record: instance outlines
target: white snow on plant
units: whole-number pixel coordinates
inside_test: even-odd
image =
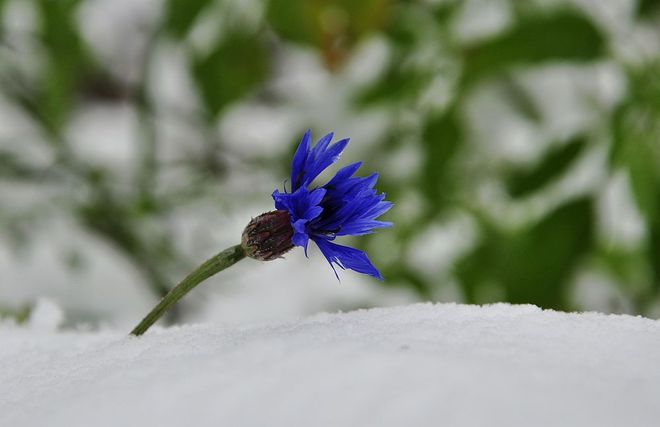
[[[212,324],[153,330],[141,338],[127,337],[123,331],[75,332],[40,331],[8,324],[0,325],[0,426],[182,426],[404,426],[656,426],[660,415],[660,367],[660,322],[639,317],[590,313],[574,314],[545,311],[533,306],[494,305],[485,307],[449,304],[419,304],[401,307],[319,315],[301,320],[227,328]]]
[[[28,327],[34,330],[45,332],[55,330],[62,325],[64,318],[64,314],[61,308],[51,300],[46,298],[41,298],[36,303],[34,307],[31,311],[28,323]]]

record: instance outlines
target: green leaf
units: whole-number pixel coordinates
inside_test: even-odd
[[[40,87],[37,91],[39,99],[36,101],[41,119],[46,127],[55,132],[63,126],[73,105],[78,87],[92,67],[92,60],[75,26],[77,9],[80,1],[70,0],[53,1],[45,0],[39,0],[37,4],[40,18],[40,37],[43,44],[46,49],[48,61],[45,68]]]
[[[646,258],[646,252],[643,247],[639,246],[635,248],[626,248],[614,245],[608,245],[605,247],[601,246],[596,249],[595,256],[600,268],[610,274],[626,293],[633,294],[640,294],[646,289],[649,282],[650,271],[649,271]]]
[[[211,0],[169,0],[166,5],[165,10],[165,28],[173,35],[179,39],[187,35],[199,14],[211,3]]]
[[[421,74],[420,71],[402,67],[401,62],[395,59],[390,65],[385,74],[372,84],[357,93],[355,97],[355,102],[357,106],[362,108],[384,103],[399,103],[414,99],[421,89],[428,81],[430,76]]]
[[[611,122],[611,131],[613,139],[610,155],[610,159],[613,164],[624,167],[628,173],[634,198],[639,209],[648,222],[660,216],[660,153],[660,64],[656,64],[645,69],[632,71],[629,76],[630,86],[630,97],[614,113]]]
[[[581,256],[587,252],[592,244],[594,223],[591,200],[586,198],[570,202],[560,207],[527,231],[516,237],[505,260],[506,264],[502,278],[507,292],[507,300],[515,303],[530,302],[544,307],[559,308],[568,308],[566,304],[566,291],[569,279]],[[514,260],[514,265],[507,263]]]
[[[628,147],[626,158],[626,162],[631,185],[634,198],[638,207],[647,220],[652,220],[658,213],[658,190],[660,182],[658,175],[658,162],[654,158],[657,154],[653,152],[652,148],[645,144],[639,143],[636,148]]]
[[[506,32],[481,44],[469,47],[464,52],[464,62],[463,85],[469,85],[486,76],[497,74],[510,67],[520,65],[536,64],[551,61],[590,61],[602,56],[605,49],[604,37],[594,24],[578,12],[568,9],[562,9],[553,13],[533,16],[520,20]]]
[[[262,39],[258,35],[235,33],[221,39],[208,55],[194,58],[192,62],[192,73],[203,101],[210,115],[215,118],[228,104],[245,96],[262,83],[267,75],[268,61],[267,52]]]
[[[532,168],[526,168],[514,169],[508,173],[505,179],[505,184],[510,195],[514,197],[524,197],[534,192],[548,184],[559,177],[569,168],[582,152],[586,144],[585,137],[578,137],[568,142],[551,150],[543,157],[539,163]]]
[[[624,168],[628,174],[633,195],[637,206],[645,220],[648,233],[647,239],[646,258],[652,274],[651,285],[654,295],[647,295],[643,301],[647,302],[660,293],[660,63],[654,63],[639,69],[629,70],[630,97],[615,112],[611,120],[613,141],[610,157],[613,164]]]
[[[10,307],[0,306],[0,320],[7,318],[11,318],[18,324],[24,324],[29,318],[33,308],[30,304],[25,304],[17,308]]]
[[[422,135],[422,142],[425,162],[420,177],[421,182],[420,189],[437,213],[447,202],[447,196],[451,191],[453,184],[450,172],[451,164],[463,141],[463,130],[457,112],[452,109],[443,114],[432,117],[426,122]]]
[[[542,115],[528,91],[523,88],[517,81],[512,78],[505,76],[501,81],[505,99],[509,101],[516,112],[533,122],[540,123],[542,119]]]
[[[322,33],[319,21],[322,7],[322,2],[299,0],[270,0],[267,14],[269,22],[277,33],[282,37],[294,42],[319,46],[322,41]]]
[[[545,308],[570,309],[567,292],[570,278],[583,255],[588,253],[593,243],[593,228],[592,199],[584,198],[566,203],[550,213],[536,224],[511,234],[498,232],[487,228],[483,242],[470,254],[458,263],[456,272],[469,302],[479,302],[476,297],[476,291],[480,286],[497,284],[505,291],[504,300],[514,303],[531,303]]]
[[[660,12],[660,0],[638,0],[636,12],[636,17],[642,19],[646,19],[656,15]]]
[[[7,1],[5,0],[0,0],[0,22],[3,22],[4,10],[5,6],[7,3]],[[0,38],[0,42],[2,41],[4,37],[2,25],[0,23]]]
[[[330,2],[324,1],[294,0],[270,0],[268,10],[268,20],[276,32],[281,36],[291,41],[315,46],[321,49],[328,48],[327,44],[338,36],[347,40],[350,44],[364,35],[381,28],[385,24],[389,9],[391,5],[389,0],[342,0]]]
[[[649,295],[648,301],[660,293],[660,218],[656,217],[649,228],[649,237],[648,248],[646,253],[653,275],[651,283],[654,295]]]
[[[8,181],[13,180],[38,181],[43,179],[47,172],[34,167],[13,153],[5,150],[0,150],[0,177]]]

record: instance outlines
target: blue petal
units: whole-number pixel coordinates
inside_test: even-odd
[[[294,245],[297,246],[303,247],[305,251],[305,254],[307,254],[307,247],[309,239],[309,236],[306,231],[306,226],[307,220],[301,219],[296,221],[292,225],[294,230],[294,234],[291,240]]]
[[[303,185],[308,185],[329,166],[338,160],[340,155],[349,143],[349,139],[343,139],[333,144],[328,148],[318,152],[314,158],[310,159],[305,166],[304,172]]]
[[[309,205],[318,205],[323,199],[327,191],[327,190],[323,188],[319,188],[309,192],[308,201]]]
[[[291,180],[291,192],[294,192],[300,188],[309,185],[324,170],[333,163],[337,161],[341,153],[345,148],[349,141],[347,138],[330,145],[334,134],[330,133],[326,135],[317,142],[314,147],[310,149],[311,143],[311,132],[309,129],[303,137],[294,155],[292,163]]]
[[[294,192],[301,186],[304,178],[303,174],[305,165],[310,152],[311,136],[311,130],[308,129],[305,133],[295,153],[292,161],[291,178],[291,191]]]
[[[276,189],[272,194],[277,209],[289,211],[292,223],[299,219],[303,219],[312,220],[319,216],[322,212],[323,208],[318,206],[327,191],[322,188],[316,189],[311,192],[302,186],[295,193],[281,193]]]
[[[338,279],[339,279],[337,272],[333,264],[335,264],[344,269],[350,269],[359,273],[365,274],[383,281],[382,275],[370,261],[365,252],[346,246],[338,245],[320,237],[315,238],[313,235],[313,239],[332,267]]]
[[[390,227],[394,224],[391,222],[372,220],[356,220],[358,221],[353,221],[348,224],[342,226],[340,230],[336,234],[337,236],[348,235],[352,235],[356,236],[369,234],[373,233],[374,229],[379,228],[386,228]]]
[[[345,171],[341,171],[324,187],[328,190],[325,198],[321,205],[324,209],[324,213],[312,224],[314,232],[318,234],[335,235],[362,235],[371,233],[373,229],[391,226],[389,222],[373,221],[392,207],[392,203],[384,200],[386,194],[378,194],[374,188],[379,175],[375,173],[367,177],[348,178],[349,174],[356,166],[350,165],[351,167]]]
[[[278,189],[277,190],[276,188],[272,194],[272,198],[274,199],[275,203],[275,208],[279,210],[289,210],[288,207],[288,200],[290,195],[286,193],[280,193]]]
[[[312,150],[310,154],[310,158],[314,160],[318,159],[322,153],[326,150],[332,140],[334,133],[330,132],[320,139],[316,144]]]
[[[352,164],[351,164],[340,169],[330,181],[326,185],[322,186],[326,188],[331,188],[338,184],[345,181],[351,177],[361,166],[363,162],[357,162]]]
[[[310,206],[304,213],[302,217],[311,220],[318,217],[323,211],[324,210],[322,207],[318,206]]]
[[[383,214],[393,207],[393,203],[388,201],[380,201],[376,204],[369,210],[364,213],[363,216],[364,217],[376,218]],[[385,194],[382,194],[380,200],[384,200]]]

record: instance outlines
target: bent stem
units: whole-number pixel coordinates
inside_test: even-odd
[[[178,301],[200,283],[205,280],[245,258],[246,254],[241,245],[236,245],[225,250],[217,254],[205,262],[188,275],[182,281],[169,291],[151,311],[131,332],[132,335],[139,336],[143,334]]]

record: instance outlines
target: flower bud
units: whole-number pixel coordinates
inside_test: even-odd
[[[276,210],[262,214],[251,220],[242,233],[242,240],[241,244],[247,256],[251,258],[263,261],[267,261],[279,258],[293,247],[291,240],[294,232],[290,222],[290,217],[288,212],[283,210]]]

